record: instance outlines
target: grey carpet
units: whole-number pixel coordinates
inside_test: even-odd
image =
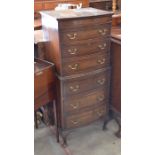
[[[102,131],[102,125],[100,121],[94,123],[88,126],[77,129],[68,136],[68,142],[69,148],[73,154],[74,155],[121,155],[121,141],[119,138],[115,137],[114,132],[116,132],[118,128],[117,123],[113,120],[109,122],[107,126],[108,130],[104,131]],[[65,155],[64,151],[61,147],[56,141],[55,137],[50,128],[46,127],[42,125],[36,130],[35,128],[34,141],[34,155]]]

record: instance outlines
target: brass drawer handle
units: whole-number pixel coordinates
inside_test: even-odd
[[[68,49],[68,52],[72,55],[76,54],[77,50],[76,48],[72,49]]]
[[[75,104],[70,104],[73,109],[77,109],[79,106],[79,102]]]
[[[72,34],[67,34],[67,36],[68,36],[70,40],[74,40],[76,38],[77,34],[78,33],[74,33]]]
[[[70,90],[73,92],[75,92],[79,90],[80,86],[78,85],[74,86],[70,86]]]
[[[100,96],[96,99],[101,102],[102,101],[104,100],[104,96]]]
[[[108,30],[106,29],[102,29],[104,30],[99,29],[98,31],[103,37],[105,35]]]
[[[99,117],[103,115],[103,112],[99,112],[99,110],[97,113]]]
[[[104,50],[106,46],[106,43],[103,44],[105,45],[98,45],[98,47],[102,50]]]
[[[105,59],[104,57],[101,61],[100,59],[96,61],[99,63],[100,64],[104,64],[105,63]]]
[[[38,73],[37,71],[36,76],[38,76],[42,74],[44,73],[41,71],[39,72]]]
[[[79,123],[80,122],[71,120],[71,122],[75,125]]]
[[[97,82],[98,84],[103,85],[105,82],[105,78],[97,80]]]
[[[69,68],[73,70],[77,70],[79,66],[79,64],[75,64],[73,65],[68,65]]]

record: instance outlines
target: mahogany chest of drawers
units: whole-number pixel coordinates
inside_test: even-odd
[[[54,62],[56,67],[57,81],[57,91],[58,117],[59,131],[62,136],[65,144],[66,142],[66,134],[69,130],[86,125],[100,118],[104,119],[108,113],[109,97],[110,69],[110,34],[112,18],[112,13],[110,12],[99,10],[92,8],[81,8],[83,9],[60,11],[45,11],[41,12],[44,36],[48,42],[45,47],[46,48],[45,57],[46,60]]]

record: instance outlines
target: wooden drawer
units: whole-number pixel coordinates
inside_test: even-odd
[[[76,45],[66,46],[62,46],[61,51],[62,51],[61,54],[62,52],[62,57],[67,58],[71,57],[84,56],[90,54],[94,54],[100,51],[101,52],[106,52],[110,50],[110,38],[109,38],[102,40],[103,41],[97,39],[91,40],[87,41],[89,40],[85,40],[81,42],[79,43],[81,44]]]
[[[52,69],[54,66],[47,64],[46,64],[41,61],[39,62],[35,62],[38,64],[35,64],[34,82],[34,98],[35,100],[46,93],[51,90],[54,84],[55,80],[55,78],[54,73]]]
[[[39,11],[43,10],[43,2],[35,2],[34,5],[34,11]]]
[[[86,27],[79,29],[73,29],[67,32],[68,31],[62,31],[60,34],[60,39],[63,45],[73,45],[77,44],[76,45],[82,42],[84,41],[82,40],[86,40],[98,38],[103,39],[101,38],[109,37],[110,35],[110,30],[111,32],[110,25],[112,24],[105,24],[103,25],[97,26],[93,26],[86,28]]]
[[[74,115],[73,115],[66,117],[65,122],[65,128],[73,128],[82,126],[90,123],[106,115],[106,104],[104,104],[100,106],[93,109],[80,114]]]
[[[34,110],[36,110],[40,108],[40,107],[45,105],[50,102],[54,100],[56,97],[55,95],[56,91],[54,87],[52,87],[48,89],[49,90],[37,98],[35,99],[34,106]]]
[[[104,71],[96,73],[96,72],[90,75],[84,76],[85,77],[80,77],[69,80],[65,80],[63,84],[63,91],[65,96],[81,93],[86,91],[100,87],[104,87],[104,86],[109,84],[110,80],[109,77],[110,79],[110,73],[108,68],[106,71]]]
[[[89,72],[109,66],[110,61],[110,57],[109,54],[103,53],[95,53],[97,54],[93,54],[85,57],[81,57],[73,59],[73,58],[64,59],[64,61],[62,63],[62,75],[64,76],[76,74]]]
[[[85,112],[85,109],[90,108],[88,107],[99,106],[101,104],[105,104],[109,99],[109,88],[107,87],[103,87],[101,88],[95,89],[87,92],[76,95],[71,96],[66,99],[64,99],[64,109],[65,113],[69,114],[80,113],[84,110]]]
[[[89,27],[91,24],[91,26],[95,25],[93,26],[97,25],[97,26],[102,24],[111,23],[112,21],[112,20],[111,16],[104,17],[103,16],[99,17],[93,17],[85,19],[86,18],[80,19],[82,18],[73,20],[61,21],[59,22],[59,26],[60,30],[71,29],[74,27],[79,28],[85,27]]]

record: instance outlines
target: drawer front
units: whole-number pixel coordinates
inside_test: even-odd
[[[108,69],[107,71],[106,71],[99,73],[88,76],[76,78],[72,80],[67,81],[63,83],[63,88],[64,96],[72,95],[84,92],[90,90],[100,87],[103,87],[109,84],[110,80],[110,73]]]
[[[55,79],[54,74],[51,68],[47,68],[39,72],[35,73],[34,78],[34,98],[36,99],[49,91],[50,91],[54,84]]]
[[[84,40],[99,38],[103,38],[111,36],[110,35],[110,25],[112,24],[104,24],[104,25],[88,27],[87,29],[87,27],[80,29],[73,29],[69,31],[60,31],[60,35],[61,43],[64,45],[77,45]]]
[[[106,114],[106,104],[104,104],[100,106],[91,110],[85,112],[80,114],[74,115],[73,115],[66,117],[65,122],[65,128],[74,128],[89,124],[90,123],[100,118],[105,116]]]
[[[82,113],[80,112],[85,111],[85,109],[96,106],[99,106],[101,104],[105,104],[109,99],[109,88],[107,87],[103,87],[103,88],[91,90],[91,91],[79,94],[80,95],[75,95],[71,96],[67,99],[65,99],[63,105],[64,103],[64,112],[67,114]]]
[[[59,22],[59,26],[60,30],[64,30],[71,29],[74,27],[79,28],[85,27],[89,27],[91,25],[98,25],[96,26],[108,23],[111,23],[112,22],[112,18],[109,16],[105,17],[101,16],[102,17],[95,17],[80,19],[73,20],[61,21]]]
[[[40,107],[45,105],[49,103],[50,102],[52,102],[55,98],[55,92],[56,90],[52,87],[50,88],[49,88],[48,92],[45,92],[45,93],[34,100],[34,110],[36,110],[40,108]]]
[[[103,41],[96,39],[97,40],[93,39],[88,41],[88,40],[82,42],[78,45],[64,46],[62,46],[62,57],[65,58],[75,57],[79,56],[83,56],[91,54],[96,54],[94,53],[100,52],[104,53],[109,51],[110,49],[110,39],[108,38],[106,39],[101,40]]]
[[[110,61],[110,57],[109,54],[101,53],[95,53],[97,54],[90,55],[86,57],[82,57],[74,59],[73,58],[71,59],[65,59],[63,63],[62,61],[62,75],[66,76],[67,75],[71,75],[75,74],[84,73],[92,71],[99,69],[101,69],[105,67],[109,66]]]

